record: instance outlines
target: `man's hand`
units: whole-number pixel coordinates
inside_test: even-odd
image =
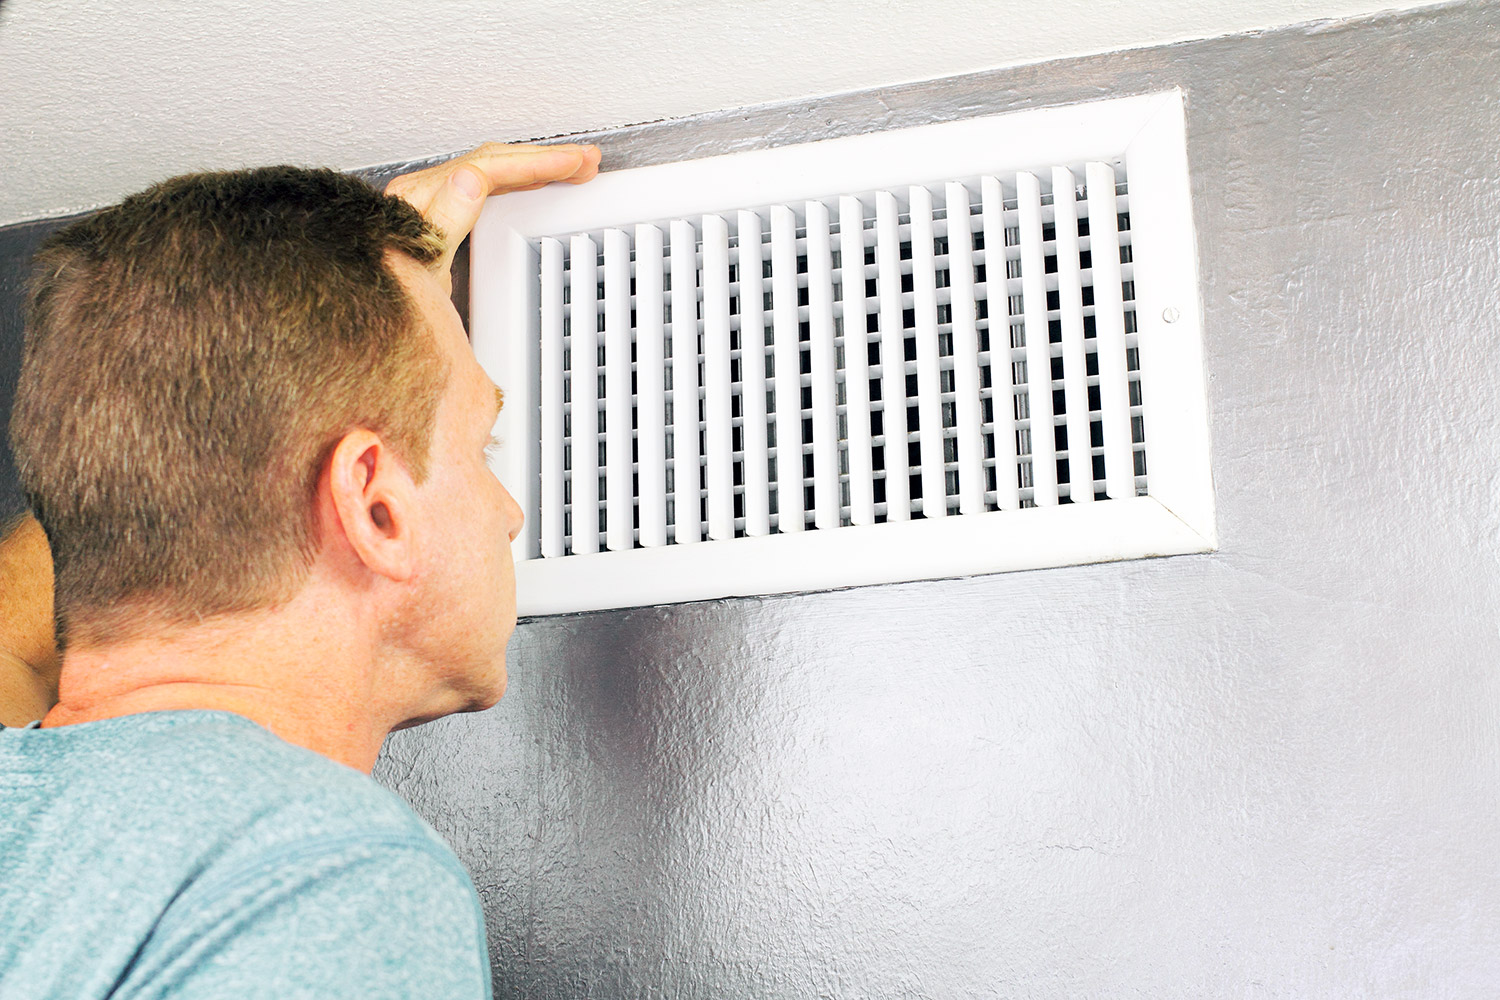
[[[0,524],[0,724],[18,726],[43,717],[56,702],[60,664],[54,642],[52,561],[45,536],[38,522],[30,515],[12,524]]]
[[[394,178],[386,187],[386,193],[406,199],[443,233],[446,239],[444,256],[436,266],[447,276],[457,248],[476,223],[486,197],[493,194],[536,189],[552,182],[580,184],[597,175],[601,152],[593,145],[509,145],[488,143],[468,153],[438,165]]]

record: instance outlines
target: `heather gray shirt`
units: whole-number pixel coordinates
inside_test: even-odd
[[[171,710],[52,729],[0,727],[0,997],[7,998],[375,998],[488,998],[490,990],[481,912],[471,882],[446,844],[398,798],[365,775],[281,740],[244,717],[224,712]]]

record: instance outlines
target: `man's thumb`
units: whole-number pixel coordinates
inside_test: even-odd
[[[460,199],[472,201],[483,197],[485,184],[484,178],[475,170],[465,165],[459,165],[451,174],[448,181],[448,185]]]

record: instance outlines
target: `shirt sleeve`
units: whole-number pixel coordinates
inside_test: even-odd
[[[273,998],[309,999],[360,997],[372,1000],[443,997],[490,999],[491,989],[481,910],[469,878],[448,851],[419,839],[351,837],[296,844],[191,887],[169,908],[114,995],[133,1000],[203,1000]]]

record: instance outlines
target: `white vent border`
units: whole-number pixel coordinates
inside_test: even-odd
[[[530,515],[515,548],[519,614],[538,615],[738,596],[764,595],[1210,551],[1217,548],[1211,479],[1196,246],[1192,229],[1182,95],[1175,92],[1042,109],[606,173],[581,189],[554,187],[491,199],[476,228],[472,245],[471,328],[476,357],[508,397],[496,429],[506,446],[491,466]],[[1150,401],[1148,495],[1130,499],[859,526],[546,559],[533,558],[539,494],[536,452],[525,417],[537,409],[532,379],[540,337],[533,237],[604,228],[853,191],[933,182],[958,176],[1045,168],[1051,164],[1123,157],[1129,182],[1136,310],[1143,399]]]

